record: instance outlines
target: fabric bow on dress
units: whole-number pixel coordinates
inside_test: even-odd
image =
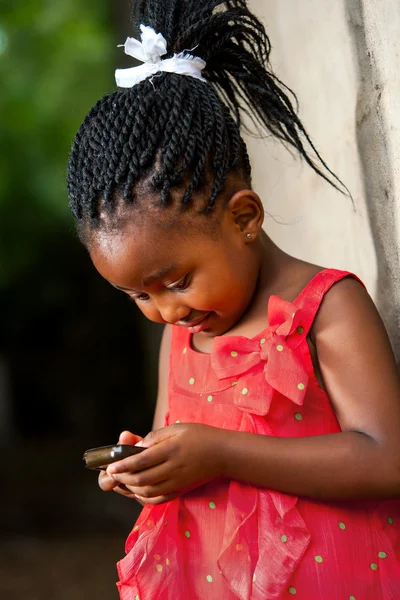
[[[308,375],[302,363],[293,351],[305,338],[305,330],[301,323],[304,317],[303,311],[291,303],[283,300],[276,296],[271,296],[269,304],[269,327],[261,339],[255,338],[251,339],[240,336],[215,337],[211,357],[211,364],[219,380],[230,378],[240,378],[240,382],[231,382],[237,386],[234,400],[235,404],[242,409],[260,415],[266,415],[269,410],[274,390],[298,404],[302,406],[308,383]],[[267,386],[258,375],[263,369]]]

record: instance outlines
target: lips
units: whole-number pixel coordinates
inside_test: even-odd
[[[209,312],[197,319],[189,322],[187,321],[180,321],[176,324],[184,327],[191,328],[195,327],[199,325],[208,318],[211,313]]]

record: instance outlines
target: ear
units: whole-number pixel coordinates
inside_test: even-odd
[[[230,212],[233,220],[236,226],[241,233],[249,239],[245,240],[249,243],[257,238],[261,230],[264,219],[264,211],[262,203],[258,195],[253,191],[249,189],[245,189],[237,192],[233,195],[228,204],[227,208]]]

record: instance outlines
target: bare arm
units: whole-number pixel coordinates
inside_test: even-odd
[[[153,431],[162,428],[164,424],[165,415],[168,413],[168,386],[169,368],[170,350],[172,329],[172,325],[165,325],[160,347],[159,364],[159,371],[158,392],[153,424]]]
[[[400,389],[398,372],[387,334],[372,300],[359,283],[352,279],[347,279],[335,285],[325,298],[315,322],[314,331],[320,367],[326,388],[344,433],[304,438],[271,438],[238,433],[227,437],[228,448],[224,474],[228,477],[294,494],[321,498],[378,497],[400,497]],[[249,463],[253,474],[249,478]]]

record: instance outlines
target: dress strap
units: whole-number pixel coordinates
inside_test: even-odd
[[[182,354],[186,354],[188,350],[188,346],[190,343],[190,335],[187,330],[187,329],[182,327],[173,325],[171,335],[170,365],[179,357],[180,361]]]
[[[347,277],[352,277],[365,287],[362,281],[354,274],[350,272],[334,269],[325,269],[316,274],[304,288],[293,302],[297,307],[301,308],[303,312],[302,325],[306,336],[311,328],[318,311],[325,295],[335,283]]]

